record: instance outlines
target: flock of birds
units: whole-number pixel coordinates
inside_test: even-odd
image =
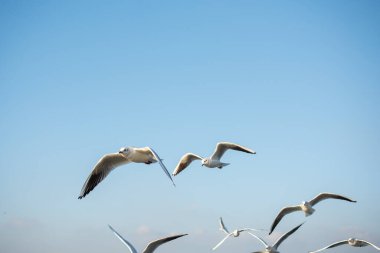
[[[113,153],[105,155],[101,158],[95,166],[85,182],[78,198],[81,199],[87,195],[103,180],[104,180],[113,169],[132,162],[150,164],[158,162],[161,167],[174,186],[175,184],[172,177],[165,166],[163,161],[153,149],[149,147],[138,148],[134,147],[122,147],[118,153]],[[225,152],[230,149],[252,154],[256,154],[256,152],[250,149],[237,144],[226,142],[218,142],[214,151],[210,157],[204,158],[198,155],[191,153],[187,153],[183,155],[173,172],[172,175],[176,176],[189,166],[194,160],[201,160],[201,165],[210,168],[217,168],[221,169],[229,164],[220,161]],[[285,216],[293,212],[300,211],[304,212],[305,216],[311,215],[315,212],[314,206],[321,201],[328,199],[337,199],[355,203],[356,201],[341,195],[330,193],[321,193],[309,201],[304,201],[298,205],[285,207],[279,212],[270,228],[269,235],[273,232],[276,227]],[[225,233],[225,237],[211,250],[215,250],[223,244],[229,237],[238,237],[242,232],[246,232],[256,239],[264,245],[264,250],[252,252],[253,253],[279,253],[278,248],[282,242],[299,229],[304,223],[297,226],[280,237],[272,246],[267,244],[264,240],[251,232],[263,231],[265,229],[244,228],[236,229],[231,232],[225,226],[221,217],[219,221],[221,231]],[[315,251],[310,251],[310,253],[314,253],[339,246],[347,244],[354,247],[360,247],[371,246],[375,249],[380,251],[379,247],[367,241],[354,238],[350,238],[346,240],[339,241]],[[187,235],[188,234],[179,234],[177,235],[161,238],[148,244],[142,253],[152,253],[161,245],[165,243]],[[127,246],[131,253],[138,253],[132,244],[122,237],[114,228],[109,225],[109,227],[115,235]]]

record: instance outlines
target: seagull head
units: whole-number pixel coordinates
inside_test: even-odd
[[[207,165],[208,165],[209,161],[207,158],[205,158],[201,160],[201,162],[202,166]]]
[[[129,147],[122,147],[121,149],[120,147],[119,153],[122,154],[128,154],[130,151]]]

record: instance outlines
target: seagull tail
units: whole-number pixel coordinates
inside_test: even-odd
[[[217,168],[222,169],[224,167],[229,165],[231,163],[221,163],[221,165]]]

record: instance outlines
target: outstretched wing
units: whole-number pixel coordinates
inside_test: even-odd
[[[220,160],[220,159],[227,150],[230,149],[238,151],[246,152],[247,153],[256,154],[256,152],[250,149],[237,144],[226,142],[220,142],[218,143],[217,144],[215,150],[211,157],[212,160]]]
[[[187,154],[183,155],[173,172],[172,175],[175,176],[177,175],[186,168],[190,165],[190,163],[194,161],[195,160],[202,160],[202,157],[199,156],[192,153],[185,153]]]
[[[264,246],[264,247],[268,247],[268,244],[261,238],[257,236],[256,235],[249,232],[247,233],[254,237],[261,242]]]
[[[348,240],[346,240],[342,241],[336,242],[332,244],[318,250],[309,252],[310,253],[314,253],[322,251],[326,249],[327,249],[335,247],[346,244],[348,244]]]
[[[284,216],[290,213],[297,211],[301,211],[303,209],[298,205],[296,206],[291,206],[283,208],[278,214],[273,223],[270,229],[269,235],[270,235],[281,220]]]
[[[221,216],[219,220],[220,230],[227,234],[231,234],[230,233],[227,228],[226,228],[222,219],[222,218]]]
[[[121,154],[117,153],[112,153],[114,154],[109,154],[102,157],[95,166],[92,172],[88,177],[83,186],[79,196],[78,198],[81,199],[84,197],[96,187],[113,169],[121,165],[129,163],[128,159],[126,158]]]
[[[137,253],[137,251],[133,246],[133,245],[126,240],[115,230],[109,225],[108,225],[109,227],[118,238],[127,246],[131,253]]]
[[[223,243],[226,239],[232,235],[232,233],[227,234],[216,246],[214,246],[212,250],[216,250],[222,243],[223,245]]]
[[[250,231],[256,232],[261,231],[265,231],[265,229],[261,229],[247,228],[246,228],[239,229],[239,232]]]
[[[338,199],[347,201],[352,202],[356,202],[356,201],[346,197],[340,195],[329,193],[321,193],[318,195],[310,201],[308,202],[313,206],[319,202],[326,199]]]
[[[162,160],[158,155],[153,149],[149,147],[149,149],[154,157],[159,163],[161,167],[165,173],[169,178],[172,182],[175,187],[175,184],[170,174],[163,163],[162,164]]]
[[[380,247],[378,247],[375,245],[367,241],[361,240],[357,240],[357,241],[364,246],[361,247],[369,245],[370,246],[374,247],[375,249],[380,250]]]
[[[152,253],[156,248],[165,243],[183,236],[188,235],[186,234],[181,234],[179,235],[171,236],[159,239],[155,241],[149,243],[142,253]]]
[[[303,225],[303,223],[299,225],[288,232],[280,237],[273,246],[273,248],[277,249],[281,243],[297,230]]]

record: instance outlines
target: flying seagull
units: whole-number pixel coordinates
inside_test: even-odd
[[[150,242],[142,252],[143,253],[151,253],[155,251],[159,246],[165,243],[183,236],[188,235],[186,234],[179,234],[181,235],[176,235],[163,238],[159,239],[155,241]],[[131,243],[126,240],[114,229],[109,225],[108,224],[109,227],[113,232],[122,242],[122,243],[126,245],[131,253],[138,253],[138,252]]]
[[[220,218],[220,222],[219,220],[220,226],[220,230],[224,232],[227,235],[212,249],[214,250],[218,248],[225,240],[231,236],[236,237],[238,237],[239,236],[241,232],[248,231],[259,231],[262,229],[257,229],[247,228],[237,229],[231,232],[229,232],[227,228],[225,226],[221,217]]]
[[[149,164],[157,162],[159,163],[165,173],[169,178],[175,186],[170,174],[162,162],[162,160],[152,148],[148,147],[139,148],[131,147],[122,147],[118,153],[113,153],[105,155],[101,158],[95,166],[85,182],[78,198],[81,199],[91,192],[112,170],[119,166],[127,164],[131,162]]]
[[[369,242],[362,240],[361,240],[354,238],[349,238],[348,240],[344,240],[342,241],[336,242],[319,250],[310,252],[310,253],[314,253],[319,252],[324,250],[342,245],[347,244],[354,247],[360,247],[371,246],[380,251],[380,248]]]
[[[257,236],[249,232],[247,232],[259,240],[265,247],[265,249],[261,251],[251,252],[254,253],[279,253],[279,251],[277,250],[281,243],[297,230],[304,224],[302,223],[285,234],[280,237],[273,246],[269,246],[264,240]]]
[[[299,205],[293,206],[289,206],[284,208],[279,212],[272,225],[269,233],[270,235],[284,216],[290,213],[297,211],[302,211],[306,214],[304,215],[307,216],[311,215],[316,210],[312,208],[312,207],[321,201],[327,199],[338,199],[347,201],[352,202],[357,202],[346,197],[340,195],[329,193],[320,193],[320,194],[313,198],[312,200],[308,201],[304,201]]]
[[[241,146],[237,144],[226,142],[219,142],[217,144],[213,154],[210,157],[206,158],[202,158],[202,157],[192,153],[186,153],[180,160],[173,172],[172,175],[175,176],[177,175],[187,167],[195,160],[201,160],[202,167],[203,166],[205,166],[209,168],[217,168],[221,169],[225,166],[229,165],[229,163],[224,163],[220,161],[221,158],[225,152],[229,149],[240,151],[253,154],[256,154],[256,152],[248,148]]]

